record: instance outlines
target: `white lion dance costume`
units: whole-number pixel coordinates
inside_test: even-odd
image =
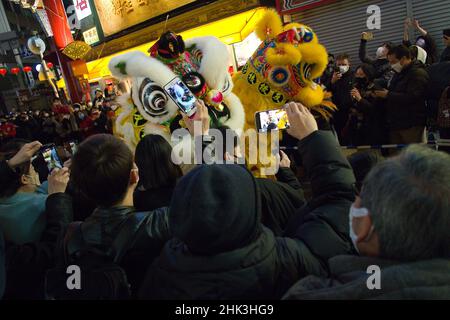
[[[170,32],[166,32],[161,37],[149,51],[150,57],[138,51],[128,53],[112,58],[109,64],[109,68],[113,75],[119,79],[130,79],[132,91],[118,99],[123,109],[116,122],[116,133],[123,136],[128,145],[133,149],[145,134],[160,134],[170,142],[170,132],[182,126],[181,116],[178,107],[165,92],[163,87],[176,77],[180,78],[199,99],[203,100],[208,108],[212,128],[225,125],[235,130],[242,130],[245,122],[244,109],[238,97],[232,92],[233,86],[231,78],[228,72],[229,56],[226,45],[214,37],[204,37],[194,38],[184,42],[182,37]]]

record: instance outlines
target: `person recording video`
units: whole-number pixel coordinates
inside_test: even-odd
[[[385,108],[383,100],[376,98],[374,92],[382,88],[374,82],[376,71],[372,65],[366,63],[361,65],[356,69],[355,76],[354,85],[350,93],[353,100],[353,104],[347,125],[348,134],[353,145],[379,145],[387,142],[386,132],[387,132],[385,120]]]

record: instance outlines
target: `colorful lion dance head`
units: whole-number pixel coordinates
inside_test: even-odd
[[[177,77],[184,82],[197,99],[203,100],[208,108],[212,128],[225,125],[235,130],[241,130],[244,125],[244,111],[239,99],[232,93],[233,85],[228,69],[230,57],[226,45],[214,37],[201,37],[191,39],[185,42],[180,36],[168,31],[149,49],[150,57],[138,51],[128,53],[112,58],[109,64],[109,68],[114,76],[120,79],[128,79],[131,83],[131,92],[120,99],[123,110],[116,122],[117,133],[122,136],[133,149],[145,134],[160,134],[170,141],[170,133],[174,130],[183,126],[179,109],[164,90],[165,85]]]
[[[323,101],[327,96],[322,88],[314,80],[320,77],[325,70],[328,62],[328,56],[325,47],[319,43],[318,37],[310,27],[299,23],[291,23],[284,26],[277,12],[273,10],[267,10],[263,17],[258,23],[255,30],[256,35],[263,41],[242,69],[233,79],[235,84],[234,91],[243,103],[246,113],[247,127],[254,127],[254,112],[279,108],[290,101],[300,102],[311,109],[315,109],[325,115],[333,109],[332,105]]]

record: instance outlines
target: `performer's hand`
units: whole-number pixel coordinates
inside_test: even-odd
[[[331,83],[334,84],[339,80],[342,78],[342,74],[339,72],[334,72],[331,80]]]
[[[369,33],[367,32],[362,32],[361,37],[362,41],[363,40],[369,41],[370,40],[369,37]]]
[[[405,30],[409,29],[410,25],[411,27],[411,19],[407,17],[406,19],[405,17],[404,24],[404,29],[407,29]]]
[[[360,102],[358,101],[362,100],[362,97],[358,89],[357,88],[353,88],[350,93],[352,97],[353,98],[357,101]]]
[[[280,151],[280,160],[279,167],[286,168],[290,168],[291,162],[288,156],[281,150]]]
[[[389,92],[387,89],[382,89],[384,90],[375,90],[374,93],[375,97],[382,98],[384,99],[388,97],[387,96]]]
[[[300,103],[289,102],[289,103],[285,105],[290,125],[290,128],[286,130],[290,135],[300,140],[305,138],[314,132],[318,130],[317,122],[314,117],[308,109]]]
[[[24,163],[28,161],[30,161],[33,156],[42,146],[42,144],[38,141],[34,141],[29,143],[24,144],[17,154],[12,157],[8,162],[8,165],[12,168],[13,168]]]
[[[55,168],[50,174],[48,178],[48,193],[49,195],[57,193],[64,193],[67,187],[68,182],[70,177],[69,170],[69,169],[65,167],[61,169]]]
[[[202,100],[197,100],[196,104],[196,112],[192,118],[190,118],[184,113],[182,113],[182,116],[187,128],[192,136],[208,135],[209,131],[210,124],[210,120],[207,108]],[[201,130],[195,130],[195,122],[200,122],[201,126]]]
[[[66,160],[63,165],[63,167],[68,168],[70,170],[72,162],[72,161],[71,157],[70,159]]]

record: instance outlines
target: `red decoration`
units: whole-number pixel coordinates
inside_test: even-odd
[[[32,69],[30,66],[25,66],[24,68],[23,66],[23,71],[26,73],[30,72]]]
[[[7,69],[2,67],[1,69],[0,67],[0,75],[4,77],[7,73]]]
[[[54,66],[52,62],[48,62],[47,65],[48,68],[51,69],[54,67]]]
[[[20,72],[20,68],[16,67],[12,68],[11,68],[10,72],[15,75],[16,75]]]

